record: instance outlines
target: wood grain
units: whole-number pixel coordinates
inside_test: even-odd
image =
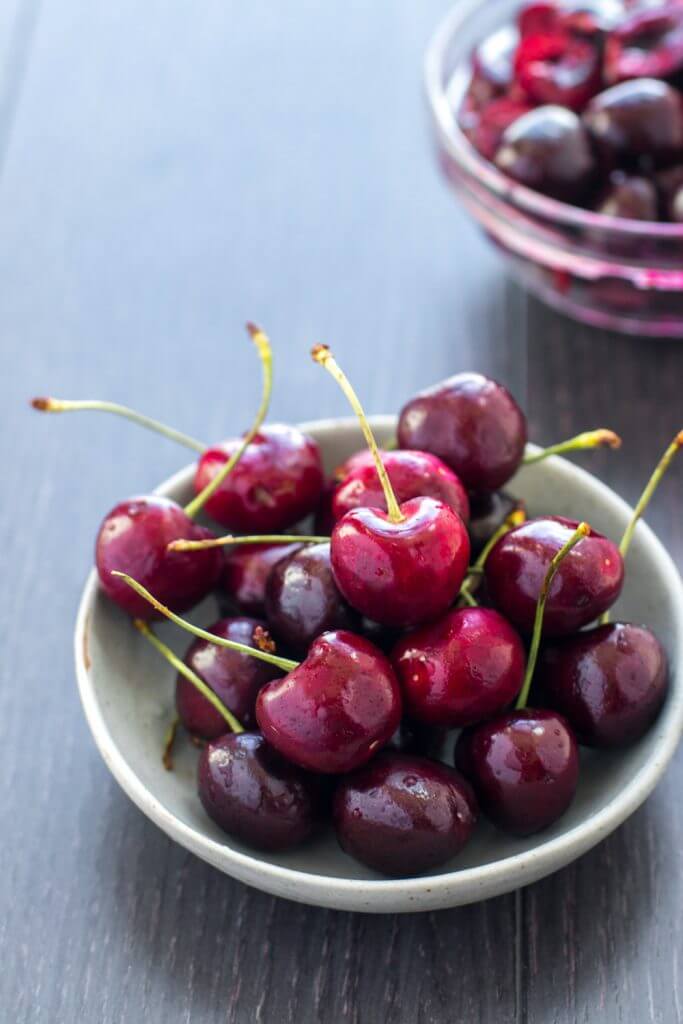
[[[485,1022],[681,1021],[681,760],[635,818],[579,863],[517,895],[462,909],[412,917],[366,917],[302,907],[254,892],[212,870],[169,842],[124,797],[97,756],[80,711],[73,678],[71,637],[76,604],[100,517],[121,495],[144,491],[187,460],[171,444],[104,417],[47,419],[28,413],[24,400],[34,392],[124,400],[208,440],[245,428],[259,395],[254,356],[240,326],[249,317],[267,324],[278,352],[273,417],[292,420],[346,412],[342,396],[322,383],[306,352],[314,340],[332,343],[371,411],[395,410],[415,389],[460,368],[476,367],[506,380],[529,409],[534,436],[545,441],[603,421],[625,435],[622,454],[597,453],[589,459],[622,494],[633,499],[659,450],[680,423],[683,349],[581,329],[529,301],[502,276],[499,262],[447,193],[431,163],[419,77],[423,46],[448,0],[276,4],[272,0],[95,4],[45,2],[2,8],[0,52],[12,55],[0,80],[0,309],[3,496],[0,529],[5,540],[0,608],[4,645],[0,674],[0,776],[3,781],[0,859],[0,1019],[17,1024],[236,1022],[347,1024]],[[677,556],[683,560],[680,465],[663,487],[649,518]]]

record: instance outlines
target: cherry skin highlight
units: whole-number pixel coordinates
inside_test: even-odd
[[[390,663],[383,653],[366,639],[346,631],[332,631],[324,634],[313,643],[305,660],[282,679],[267,684],[259,693],[256,708],[257,721],[265,739],[287,759],[311,771],[323,773],[340,773],[350,771],[367,761],[390,740],[400,722],[402,706],[400,689]]]
[[[503,830],[519,836],[530,835],[550,825],[566,811],[574,796],[578,779],[579,764],[577,743],[571,729],[562,716],[552,711],[527,708],[513,711],[462,732],[456,745],[455,765],[471,782],[482,810],[491,821]]]
[[[476,802],[468,783],[450,767],[421,757],[385,752],[341,781],[336,791],[333,804],[334,823],[340,845],[347,853],[376,871],[396,877],[414,875],[436,868],[457,855],[470,838],[476,821]]]
[[[496,491],[515,473],[522,459],[527,438],[526,418],[506,388],[478,373],[461,373],[419,393],[402,408],[398,426],[398,439],[400,447],[430,452],[443,460],[457,475],[467,489],[473,491]]]
[[[339,590],[352,607],[376,622],[391,626],[411,626],[438,616],[452,604],[464,579],[469,561],[470,547],[466,529],[460,517],[447,506],[431,498],[415,498],[399,506],[403,519],[396,522],[380,509],[359,508],[345,514],[335,527],[331,539],[331,557],[333,573]]]
[[[245,533],[277,533],[291,526],[315,510],[323,485],[322,463],[318,446],[314,440],[293,427],[277,424],[263,426],[248,446],[228,477],[206,503],[205,508],[208,515],[230,529]],[[200,458],[194,480],[194,491],[199,494],[241,444],[238,438],[206,451]]]
[[[600,626],[547,645],[541,655],[537,675],[544,704],[564,715],[575,731],[580,742],[591,746],[607,748],[624,746],[640,738],[649,728],[659,713],[667,692],[668,680],[667,659],[660,642],[648,628],[628,623],[614,623]]]
[[[258,692],[266,683],[284,674],[280,669],[243,653],[218,646],[206,640],[197,639],[190,645],[183,660],[217,695],[224,704],[248,731],[256,726],[255,708]],[[211,740],[225,733],[227,728],[225,719],[185,676],[178,674],[176,681],[176,709],[183,725],[191,734]],[[266,628],[265,622],[245,617],[220,619],[209,628],[209,632],[223,638],[256,647],[255,629]]]
[[[485,564],[485,577],[488,593],[497,609],[523,634],[532,633],[537,600],[552,558],[568,540],[579,524],[557,515],[531,519],[503,536],[492,549]],[[590,536],[583,538],[562,562],[550,589],[542,627],[545,636],[558,636],[572,633],[596,619],[616,601],[622,589],[624,574],[623,559],[616,544],[593,530]]]
[[[323,788],[319,780],[286,761],[271,749],[259,733],[247,732],[239,734],[226,734],[209,743],[200,755],[198,766],[198,794],[207,814],[224,832],[258,849],[269,851],[282,851],[299,845],[311,837],[321,824],[324,804]]]
[[[221,579],[222,589],[244,615],[263,616],[265,612],[265,594],[266,584],[271,571],[278,562],[299,550],[301,546],[293,539],[292,545],[259,543],[255,544],[240,544],[225,548],[225,566]]]
[[[196,552],[168,552],[167,545],[172,541],[180,539],[201,540],[212,536],[209,531],[193,522],[179,505],[170,499],[158,496],[145,496],[121,502],[106,516],[100,527],[96,542],[95,561],[103,590],[114,602],[131,616],[145,620],[158,617],[153,608],[120,579],[111,575],[112,570],[122,571],[132,576],[158,597],[161,602],[177,613],[191,608],[204,598],[217,583],[223,566],[223,555],[216,549]]]
[[[426,724],[454,728],[479,722],[501,712],[510,705],[521,689],[525,670],[525,651],[519,635],[498,612],[490,609],[469,607],[454,611],[400,639],[393,650],[391,660],[402,688],[407,713],[415,719]]]
[[[270,572],[265,591],[265,605],[268,622],[278,639],[289,649],[303,655],[312,642],[324,632],[337,629],[352,630],[358,628],[360,618],[344,600],[335,583],[330,562],[330,543],[304,545],[292,554],[278,561]]]

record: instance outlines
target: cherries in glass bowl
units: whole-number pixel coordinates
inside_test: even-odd
[[[578,320],[630,333],[672,337],[683,336],[683,77],[683,6],[678,3],[629,3],[624,0],[563,0],[521,3],[517,0],[475,0],[457,7],[435,34],[426,56],[426,80],[441,167],[462,201],[506,260],[509,270],[537,296]]]

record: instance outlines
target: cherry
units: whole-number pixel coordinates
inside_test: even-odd
[[[527,437],[526,418],[506,387],[478,373],[460,373],[419,393],[404,406],[399,416],[398,439],[400,447],[430,452],[443,460],[457,475],[466,488],[473,491],[496,491],[515,473],[522,459]]]
[[[683,164],[679,164],[659,172],[656,177],[656,183],[659,191],[663,218],[670,221],[679,223],[683,221]]]
[[[535,608],[545,575],[553,557],[562,547],[577,527],[577,523],[564,517],[547,516],[530,520],[505,534],[496,544],[486,560],[485,577],[489,595],[502,614],[523,633],[531,633],[534,621]],[[544,628],[548,636],[556,636],[574,632],[595,619],[615,602],[622,588],[624,573],[622,556],[614,542],[593,531],[562,564],[553,585],[545,615]]]
[[[306,545],[275,564],[268,579],[265,594],[265,606],[268,622],[280,641],[293,651],[304,653],[319,634],[332,630],[353,630],[359,626],[359,617],[343,599],[335,583],[330,562],[330,542]]]
[[[340,845],[347,853],[376,871],[393,876],[415,875],[438,867],[458,854],[470,838],[476,821],[476,803],[468,783],[450,767],[424,758],[390,752],[386,752],[341,781],[336,791],[333,804],[334,823]]]
[[[398,502],[402,503],[421,496],[432,497],[446,504],[466,522],[469,516],[469,503],[466,491],[455,473],[439,458],[429,453],[404,449],[380,453],[381,457]],[[383,489],[371,453],[367,451],[367,461],[363,466],[358,459],[354,467],[340,482],[333,493],[331,503],[332,518],[335,523],[350,510],[362,507],[372,507],[387,510]]]
[[[247,732],[237,735],[227,734],[209,743],[200,755],[198,766],[198,791],[200,799],[209,817],[227,834],[261,850],[280,851],[297,846],[311,837],[321,823],[324,801],[323,789],[319,780],[286,761],[273,750],[258,732]]]
[[[610,84],[637,78],[667,78],[679,74],[683,68],[683,8],[679,2],[660,4],[654,8],[637,10],[619,24],[607,37],[604,58],[604,70],[606,81]]]
[[[126,574],[116,573],[120,578],[164,616],[199,638],[253,657],[284,670],[288,674],[267,684],[259,691],[256,706],[257,722],[267,742],[289,760],[308,770],[323,773],[349,772],[366,761],[391,739],[400,721],[402,706],[400,689],[390,663],[383,653],[366,639],[347,631],[333,631],[316,638],[303,662],[298,662],[209,633],[173,613],[135,580]]]
[[[470,494],[470,515],[468,526],[472,556],[476,556],[482,551],[486,544],[496,531],[502,526],[513,511],[520,507],[520,501],[505,491],[483,492],[476,494]]]
[[[537,108],[519,118],[506,129],[493,161],[500,170],[525,186],[566,202],[579,203],[585,198],[593,183],[596,172],[596,165],[588,135],[579,117],[569,109],[555,105],[545,105]]]
[[[641,158],[659,165],[679,156],[683,145],[683,100],[678,92],[666,83],[650,78],[640,78],[613,86],[593,98],[584,112],[583,120],[606,166],[634,164]]]
[[[518,835],[529,835],[549,825],[566,810],[574,796],[578,779],[578,749],[575,737],[563,717],[551,711],[526,708],[537,659],[546,606],[557,573],[574,546],[587,540],[591,529],[581,522],[549,562],[541,585],[535,611],[533,632],[524,682],[514,710],[489,721],[463,730],[456,745],[455,764],[471,782],[483,810],[497,826]]]
[[[507,128],[532,109],[532,105],[523,97],[500,96],[493,99],[479,109],[465,103],[459,114],[459,123],[463,132],[477,151],[488,160],[492,160],[499,147],[504,134]]]
[[[612,173],[609,180],[608,187],[596,207],[597,212],[608,216],[650,221],[658,219],[658,200],[656,188],[649,179],[637,176],[629,176],[620,171]]]
[[[498,612],[487,608],[470,607],[449,612],[441,618],[408,634],[399,640],[392,653],[391,660],[402,688],[407,712],[413,718],[428,724],[453,728],[476,723],[503,711],[519,693],[523,682],[525,666],[525,651],[518,634]]]
[[[592,42],[565,31],[556,31],[549,33],[544,31],[536,34],[528,34],[523,37],[517,50],[515,61],[515,72],[517,81],[528,96],[538,104],[557,104],[575,110],[581,110],[588,100],[598,92],[602,83],[600,52]]]
[[[603,625],[555,642],[545,648],[539,664],[538,676],[544,703],[563,714],[575,730],[580,742],[596,747],[611,747],[627,745],[643,735],[657,716],[666,695],[668,679],[666,656],[659,641],[649,629],[628,623],[616,623]]]
[[[473,74],[470,91],[475,104],[482,105],[509,89],[513,82],[513,66],[516,43],[515,35],[505,27],[484,39],[476,48],[472,57]]]
[[[244,654],[202,639],[195,639],[184,656],[184,663],[206,683],[248,730],[256,726],[255,708],[258,692],[268,682],[282,674],[282,670]],[[176,682],[176,708],[181,722],[191,734],[210,739],[222,735],[227,730],[224,718],[183,673],[179,673]],[[234,617],[219,620],[207,629],[211,634],[249,646],[258,646],[259,630],[265,633],[266,624],[254,618]]]
[[[469,555],[469,540],[462,519],[442,502],[428,497],[415,498],[399,506],[372,433],[357,396],[327,347],[315,346],[312,357],[329,372],[341,387],[357,415],[367,443],[373,455],[388,512],[375,508],[357,508],[347,512],[337,523],[331,536],[331,563],[337,586],[351,606],[375,622],[392,626],[410,626],[434,617],[444,611],[454,601],[466,572]]]
[[[291,545],[258,543],[236,545],[227,549],[224,569],[221,579],[222,588],[244,614],[248,615],[263,616],[265,612],[265,590],[268,577],[274,565],[281,560],[299,550],[301,546],[293,536]]]
[[[557,5],[552,2],[546,2],[539,0],[539,2],[532,2],[525,5],[519,12],[517,16],[517,25],[522,39],[529,36],[535,36],[541,34],[552,34],[558,29],[559,21],[559,13]]]

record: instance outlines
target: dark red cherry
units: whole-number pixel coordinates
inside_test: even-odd
[[[504,491],[495,491],[470,494],[470,518],[468,524],[468,530],[471,546],[471,556],[477,556],[496,531],[502,526],[507,518],[520,504],[519,500]]]
[[[679,164],[659,172],[656,177],[656,181],[660,197],[660,202],[663,219],[674,222],[683,222],[683,164]]]
[[[515,64],[516,79],[526,94],[534,101],[541,104],[556,104],[575,110],[581,110],[588,100],[600,90],[602,82],[600,52],[593,42],[566,31],[557,31],[550,33],[527,34],[521,41],[516,53]]]
[[[213,536],[209,531],[193,522],[181,507],[170,499],[158,496],[144,496],[119,503],[104,519],[97,535],[95,558],[102,588],[111,599],[131,616],[147,620],[157,616],[151,606],[120,579],[111,575],[112,571],[125,572],[140,582],[171,610],[178,612],[191,608],[205,597],[215,586],[222,570],[224,556],[217,548],[195,552],[168,552],[167,544],[178,539],[201,540]]]
[[[488,592],[495,605],[509,621],[524,633],[530,634],[533,628],[536,605],[546,573],[553,557],[569,539],[578,526],[577,522],[562,517],[548,516],[530,520],[512,530],[500,539],[489,554],[485,566],[485,576]],[[572,633],[596,619],[616,601],[623,585],[624,567],[617,545],[593,530],[590,535],[582,539],[561,564],[550,589],[543,622],[544,636],[556,636]]]
[[[369,760],[372,755],[388,742],[398,726],[401,716],[401,696],[399,686],[390,663],[381,651],[364,638],[345,631],[323,633],[311,646],[305,660],[282,679],[267,684],[258,695],[256,710],[257,720],[266,740],[289,760],[314,772],[337,773],[350,771]]]
[[[658,220],[658,198],[655,186],[648,178],[631,175],[618,171],[612,173],[606,190],[595,207],[597,212],[608,216],[650,221]]]
[[[459,123],[463,132],[477,151],[488,160],[492,160],[499,146],[505,130],[523,115],[533,109],[532,104],[522,97],[501,96],[493,99],[479,109],[470,105],[464,105],[459,114]]]
[[[441,459],[427,452],[407,450],[381,452],[384,465],[399,503],[421,496],[432,497],[446,504],[466,522],[469,516],[469,503],[466,492],[457,476]],[[337,522],[347,511],[362,507],[387,508],[382,486],[371,454],[368,450],[364,466],[359,464],[341,480],[332,497],[331,508],[333,520]]]
[[[606,81],[611,85],[628,79],[645,78],[665,79],[678,74],[683,70],[683,7],[679,1],[636,10],[613,29],[607,37],[604,56],[604,72]]]
[[[657,716],[666,695],[668,680],[666,656],[659,641],[649,629],[628,623],[614,623],[601,626],[563,639],[546,646],[539,661],[537,676],[544,702],[565,716],[575,731],[580,742],[599,747],[613,747],[627,745],[644,734]]]
[[[462,732],[456,745],[455,765],[471,782],[483,812],[500,828],[516,835],[525,836],[547,827],[564,813],[572,801],[577,786],[579,763],[576,739],[566,721],[557,712],[526,708],[513,711]]]
[[[402,408],[398,426],[399,447],[431,452],[451,467],[469,491],[496,491],[515,473],[523,455],[527,437],[526,418],[506,387],[478,373],[460,373],[419,393]]]
[[[318,446],[314,440],[292,426],[272,424],[262,427],[228,477],[206,503],[206,512],[219,523],[233,530],[245,533],[276,533],[288,528],[315,510],[323,485],[322,463]],[[194,480],[194,489],[197,494],[208,484],[240,445],[240,439],[234,439],[206,451],[200,458]]]
[[[281,851],[298,845],[311,837],[321,823],[325,801],[321,781],[284,760],[265,741],[259,733],[246,732],[239,734],[226,734],[208,744],[200,755],[198,766],[198,791],[200,799],[209,817],[227,834],[261,850]]]
[[[330,543],[306,545],[278,562],[271,571],[266,585],[265,605],[268,621],[277,638],[289,649],[302,654],[321,633],[335,629],[355,630],[359,625],[359,618],[342,597],[335,583],[330,562]]]
[[[513,69],[516,40],[515,34],[506,27],[489,35],[476,48],[472,57],[472,76],[469,92],[477,106],[483,105],[508,90],[513,82]]]
[[[341,781],[336,790],[333,806],[334,823],[340,845],[351,856],[377,871],[392,876],[408,876],[435,869],[458,854],[470,838],[476,821],[476,803],[469,785],[458,773],[448,766],[423,758],[390,752],[386,752]]]
[[[526,659],[524,647],[517,633],[499,613],[490,609],[469,607],[450,612],[434,622],[410,633],[396,643],[391,659],[402,689],[407,713],[413,718],[428,724],[452,728],[479,722],[503,711],[520,692],[524,676]]]
[[[679,156],[683,147],[683,100],[680,94],[668,84],[651,78],[641,78],[621,83],[600,93],[592,99],[583,114],[583,122],[590,133],[604,163],[608,166],[634,164],[641,158],[658,166]]]
[[[222,576],[222,588],[244,614],[260,616],[265,615],[265,588],[268,577],[273,567],[277,562],[299,550],[300,544],[295,543],[289,544],[239,544],[227,547],[225,567]]]
[[[183,660],[215,693],[247,730],[256,726],[255,707],[258,692],[266,683],[283,674],[280,669],[245,654],[216,645],[206,640],[198,639],[191,644]],[[176,681],[176,708],[182,723],[191,734],[211,739],[226,733],[226,720],[184,675],[178,674]],[[266,629],[265,623],[253,618],[237,617],[222,619],[210,626],[209,631],[217,636],[253,647],[257,646],[254,631],[259,628]]]
[[[420,497],[400,504],[401,521],[394,521],[387,513],[375,508],[358,508],[347,513],[335,526],[331,540],[331,562],[337,586],[351,606],[375,622],[392,626],[410,626],[433,618],[445,611],[454,602],[467,570],[470,548],[466,529],[460,517],[446,505],[432,498]]]
[[[493,161],[501,171],[525,186],[566,202],[577,203],[584,199],[592,186],[596,173],[596,164],[589,137],[579,117],[569,109],[555,105],[545,105],[537,108],[519,118],[504,133]]]

